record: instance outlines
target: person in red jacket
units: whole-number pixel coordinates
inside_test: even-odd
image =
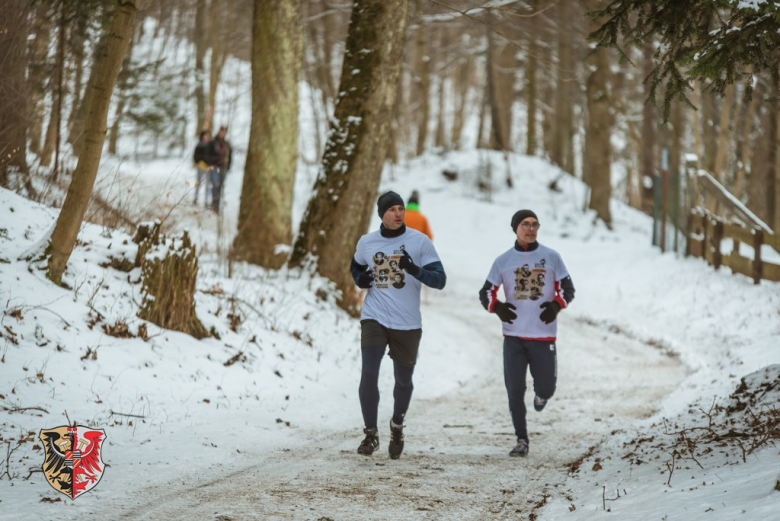
[[[419,194],[417,190],[414,190],[409,198],[406,208],[404,223],[407,227],[418,230],[428,236],[433,241],[433,235],[428,220],[419,210]]]

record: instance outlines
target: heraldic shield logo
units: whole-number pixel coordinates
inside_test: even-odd
[[[101,429],[93,429],[82,426],[63,426],[50,429],[41,429],[39,439],[43,442],[45,454],[42,468],[46,479],[53,488],[72,499],[76,498],[97,486],[104,472],[105,467],[102,457],[102,444],[106,437],[105,431]]]

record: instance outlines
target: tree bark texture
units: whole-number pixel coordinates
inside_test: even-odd
[[[515,95],[516,60],[515,55],[517,51],[516,47],[495,34],[492,28],[488,26],[488,86],[491,120],[491,130],[490,149],[508,151],[513,150],[510,143],[511,135],[511,123],[512,107]]]
[[[587,60],[591,73],[587,80],[587,105],[588,117],[586,131],[586,146],[585,157],[587,164],[587,182],[591,189],[589,208],[595,210],[597,215],[607,226],[611,227],[610,201],[611,197],[611,146],[610,141],[612,121],[610,96],[609,91],[609,63],[607,57],[607,49],[598,49],[589,56]]]
[[[657,121],[655,108],[652,102],[646,101],[642,107],[642,137],[639,152],[641,156],[641,171],[643,179],[655,180],[656,170],[657,132],[656,133]],[[642,74],[644,78],[648,77],[654,67],[653,55],[654,51],[653,39],[651,37],[644,46],[643,59],[643,69]],[[650,183],[641,182],[642,191],[642,210],[648,214],[652,212],[653,204],[653,190]],[[645,84],[648,90],[650,85],[648,80]],[[649,92],[645,91],[645,98]]]
[[[429,33],[421,18],[422,12],[422,0],[417,0],[417,6],[418,26],[415,38],[415,67],[414,71],[415,77],[414,84],[416,88],[416,94],[414,98],[417,103],[417,107],[415,111],[417,115],[417,132],[416,155],[420,157],[424,152],[428,137],[428,126],[430,119],[431,60],[428,54],[427,40]]]
[[[450,138],[452,145],[455,149],[460,149],[461,145],[461,137],[466,115],[466,110],[468,103],[468,97],[471,87],[471,80],[473,64],[473,59],[471,54],[467,54],[463,59],[458,71],[458,80],[453,86],[453,96],[459,90],[457,97],[457,105],[454,112],[452,129]]]
[[[527,117],[527,125],[526,132],[527,136],[526,147],[526,154],[531,156],[536,154],[537,148],[537,55],[539,47],[537,44],[537,38],[539,33],[538,26],[538,22],[530,23],[529,32],[529,49],[527,58],[525,79],[526,93]],[[537,0],[531,0],[530,5],[531,9],[535,12],[537,8]]]
[[[68,260],[72,252],[94,185],[106,135],[107,115],[111,97],[116,81],[132,37],[135,17],[137,10],[138,0],[118,0],[113,22],[107,36],[105,49],[95,65],[96,71],[88,88],[92,97],[85,122],[84,137],[84,148],[80,156],[61,211],[51,238],[51,255],[48,266],[50,279],[59,285]]]
[[[26,150],[27,130],[29,118],[27,112],[27,87],[26,83],[28,20],[32,3],[28,0],[5,0],[0,3],[0,65],[2,65],[2,77],[0,77],[0,185],[8,187],[10,182],[9,173],[13,171],[23,175],[27,174]]]
[[[216,98],[217,90],[222,69],[224,65],[226,57],[226,52],[223,43],[224,36],[222,19],[225,15],[225,10],[229,8],[220,0],[211,0],[210,11],[209,40],[211,49],[209,73],[209,81],[208,104],[209,110],[213,113],[216,106]]]
[[[270,268],[278,268],[286,261],[287,253],[276,252],[276,245],[292,243],[291,217],[297,157],[299,100],[298,85],[302,57],[303,39],[300,7],[298,3],[284,0],[255,0],[252,60],[252,116],[248,151],[242,189],[238,221],[238,231],[234,244],[235,258]]]
[[[33,29],[35,36],[31,46],[28,73],[28,112],[30,119],[30,124],[28,130],[30,150],[37,155],[41,153],[44,113],[44,102],[46,95],[46,85],[48,62],[47,58],[51,36],[51,6],[41,2],[37,8],[35,18],[35,25]]]
[[[206,120],[206,97],[204,89],[205,69],[204,63],[206,52],[208,48],[208,35],[206,19],[207,15],[206,10],[206,0],[197,0],[196,6],[195,21],[193,40],[195,44],[195,94],[197,109],[197,133],[205,128]]]
[[[576,74],[572,56],[572,47],[571,14],[573,7],[570,0],[561,0],[558,6],[558,60],[555,96],[555,116],[554,129],[555,137],[552,145],[551,160],[563,170],[574,174],[574,151],[573,146],[574,124],[574,89]]]
[[[342,294],[340,305],[353,314],[357,314],[358,297],[348,267],[357,241],[366,231],[373,213],[390,130],[392,110],[397,89],[408,10],[408,0],[355,0],[350,25],[336,106],[322,163],[322,170],[315,183],[313,196],[309,201],[290,260],[292,266],[303,265],[309,253],[315,257],[315,266],[320,274],[333,280]]]
[[[711,173],[716,179],[722,182],[725,177],[725,173],[728,163],[728,155],[732,147],[729,144],[730,129],[732,108],[736,97],[736,85],[732,84],[726,88],[725,96],[722,99],[720,105],[721,113],[718,134],[718,144],[714,154],[716,155],[713,169]]]

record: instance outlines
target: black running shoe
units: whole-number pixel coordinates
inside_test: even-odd
[[[373,454],[373,452],[379,448],[378,428],[365,428],[363,431],[366,435],[364,440],[360,444],[357,450],[358,454],[369,456]]]
[[[391,438],[388,447],[388,451],[391,459],[399,459],[403,451],[404,443],[403,425],[396,425],[391,418],[390,423]]]
[[[514,448],[509,454],[510,457],[526,457],[529,451],[529,440],[526,438],[517,438],[517,444]]]
[[[548,399],[543,399],[538,396],[536,396],[535,395],[533,404],[534,408],[537,412],[541,412],[545,407],[547,403]]]

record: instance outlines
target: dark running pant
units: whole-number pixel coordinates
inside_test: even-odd
[[[515,337],[505,337],[503,350],[504,360],[504,378],[508,395],[509,407],[515,431],[516,437],[527,439],[528,435],[526,423],[526,408],[524,398],[526,387],[526,374],[529,367],[533,381],[534,393],[544,400],[552,397],[556,389],[557,373],[557,351],[555,341],[539,341],[525,340]]]
[[[378,407],[380,396],[378,387],[379,369],[387,346],[389,345],[389,356],[393,359],[395,383],[393,395],[394,399],[393,423],[402,424],[411,400],[413,389],[412,378],[422,333],[422,329],[410,330],[397,330],[386,328],[374,320],[363,320],[361,324],[362,373],[359,389],[359,395],[365,428],[377,428]]]

